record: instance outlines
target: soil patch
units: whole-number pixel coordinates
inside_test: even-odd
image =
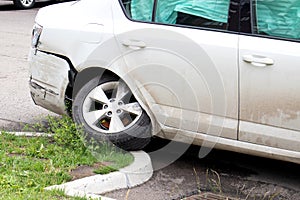
[[[98,162],[100,163],[96,163],[91,166],[85,165],[78,166],[78,167],[70,171],[70,174],[72,178],[71,180],[73,181],[74,180],[80,179],[82,178],[92,176],[97,174],[94,171],[102,167],[110,166],[112,164],[108,162]]]

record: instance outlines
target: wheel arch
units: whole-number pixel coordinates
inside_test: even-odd
[[[86,68],[79,72],[75,71],[75,69],[69,71],[74,71],[69,73],[69,81],[70,83],[66,91],[66,96],[67,101],[69,98],[69,103],[71,103],[80,89],[90,80],[98,76],[101,76],[101,78],[113,77],[117,79],[121,79],[126,83],[141,106],[145,111],[149,117],[151,121],[152,129],[152,135],[155,135],[160,129],[160,127],[155,118],[151,110],[148,105],[146,100],[140,91],[136,84],[134,84],[134,81],[129,81],[128,76],[125,76],[121,74],[110,69],[105,68],[101,67],[97,67],[93,66],[95,67],[90,67]],[[67,105],[68,108],[71,105]]]

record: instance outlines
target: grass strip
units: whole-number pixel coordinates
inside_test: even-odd
[[[99,169],[95,169],[94,171],[102,174],[111,172],[128,165],[134,160],[132,155],[108,144],[98,142],[92,145],[87,145],[81,137],[82,133],[76,126],[69,117],[58,118],[53,118],[49,117],[49,127],[46,128],[48,133],[54,133],[54,138],[44,137],[33,137],[17,136],[3,132],[0,136],[0,199],[16,200],[21,199],[30,199],[34,200],[39,199],[83,199],[85,198],[69,197],[65,196],[63,191],[47,191],[43,189],[48,186],[61,184],[69,181],[72,179],[70,172],[80,166],[86,165],[91,166],[96,163],[109,163]]]

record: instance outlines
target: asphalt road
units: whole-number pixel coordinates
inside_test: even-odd
[[[223,151],[212,151],[205,159],[199,159],[198,156],[199,147],[192,146],[188,151],[181,155],[179,159],[156,171],[150,181],[138,187],[127,190],[122,190],[109,193],[105,195],[118,199],[141,200],[179,199],[198,193],[211,192],[237,198],[250,199],[277,199],[296,200],[300,199],[300,182],[299,165]],[[22,124],[33,123],[44,119],[48,115],[54,114],[33,104],[29,94],[28,81],[28,70],[27,57],[30,45],[31,31],[34,22],[34,18],[39,8],[50,3],[38,3],[35,8],[28,10],[16,10],[11,2],[7,1],[0,1],[0,81],[1,85],[0,90],[0,129],[13,130],[21,129]],[[165,141],[155,139],[150,146],[145,150],[149,152],[152,158],[153,166],[157,167],[166,162],[167,158],[173,156],[174,152],[164,149]],[[161,151],[158,157],[154,152],[160,149]]]
[[[13,130],[20,129],[21,124],[34,123],[44,119],[48,115],[54,115],[46,110],[37,106],[35,106],[30,96],[28,84],[29,77],[27,59],[30,47],[32,27],[34,23],[34,19],[39,7],[46,5],[48,3],[38,3],[36,8],[29,10],[16,10],[11,1],[1,1],[0,2],[0,87],[0,106],[0,129]]]
[[[200,147],[192,146],[177,160],[164,168],[155,171],[153,177],[146,183],[140,186],[130,189],[125,189],[108,193],[105,196],[111,197],[120,200],[142,200],[140,199],[150,200],[154,199],[161,200],[178,199],[195,200],[233,199],[278,200],[300,200],[300,182],[299,165],[295,164],[262,158],[224,151],[216,150],[211,151],[209,155],[203,159],[199,159],[198,155]],[[167,158],[174,156],[174,151],[163,150],[160,156],[154,156],[153,152],[163,149],[168,142],[160,139],[155,139],[145,150],[151,155],[152,163],[154,167],[158,166],[162,163],[166,162]],[[217,194],[223,197],[221,198],[214,197],[210,198],[204,198],[205,195],[211,193]],[[201,194],[204,196],[200,197],[196,194]],[[183,145],[178,142],[178,146]],[[192,196],[194,198],[185,198]]]

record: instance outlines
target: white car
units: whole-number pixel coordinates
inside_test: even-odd
[[[89,138],[100,140],[108,140],[126,150],[140,149],[147,145],[153,135],[177,141],[293,162],[300,163],[300,6],[299,0],[129,0],[80,0],[80,1],[58,4],[42,8],[38,13],[33,31],[31,52],[29,57],[30,65],[30,89],[33,100],[38,105],[59,114],[71,113],[75,122],[83,126]]]

